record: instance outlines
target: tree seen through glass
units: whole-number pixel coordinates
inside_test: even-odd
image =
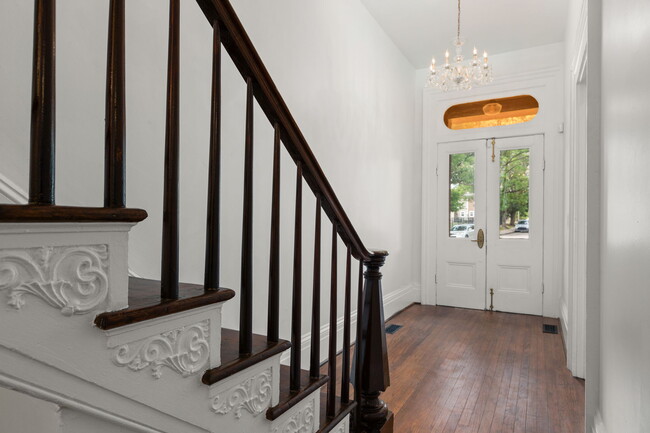
[[[501,150],[500,155],[500,206],[499,210],[500,238],[508,238],[529,239],[529,197],[530,149],[512,149],[510,150]]]
[[[449,155],[449,212],[450,218],[449,233],[450,237],[459,238],[468,238],[473,237],[475,212],[474,199],[475,153],[460,153]]]

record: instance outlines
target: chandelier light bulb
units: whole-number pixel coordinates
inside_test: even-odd
[[[445,62],[444,67],[440,72],[436,71],[435,58],[432,58],[430,69],[430,73],[425,87],[432,88],[438,88],[444,91],[453,90],[464,90],[471,89],[473,85],[480,85],[488,83],[492,81],[492,68],[488,61],[488,55],[486,50],[483,54],[483,65],[478,58],[478,50],[475,46],[472,51],[473,57],[466,63],[462,54],[462,50],[465,40],[461,38],[460,27],[460,0],[458,0],[458,24],[456,37],[453,39],[452,43],[455,48],[455,55],[453,59],[453,63],[450,63],[450,52],[447,48],[445,52]]]

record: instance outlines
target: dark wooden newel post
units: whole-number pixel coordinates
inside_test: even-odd
[[[380,432],[388,418],[389,412],[387,406],[380,398],[381,392],[385,391],[390,384],[389,369],[386,340],[381,279],[382,275],[380,269],[384,264],[388,253],[384,251],[374,251],[369,260],[365,261],[366,270],[364,274],[365,282],[361,331],[361,337],[357,359],[361,364],[360,392],[361,398],[360,421],[361,429],[367,433]]]

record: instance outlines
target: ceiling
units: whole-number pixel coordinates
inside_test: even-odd
[[[461,35],[469,46],[464,49],[464,54],[469,56],[474,45],[481,51],[486,50],[490,55],[563,41],[569,0],[563,0],[462,0]],[[456,34],[457,10],[457,0],[361,0],[366,7],[386,32],[415,67],[420,68],[428,66],[433,55],[439,62],[443,60],[445,50],[452,47],[451,42]]]

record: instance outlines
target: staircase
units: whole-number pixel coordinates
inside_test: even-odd
[[[0,291],[7,301],[0,318],[0,385],[57,405],[61,432],[110,432],[278,432],[392,432],[393,415],[379,397],[389,384],[380,269],[386,260],[386,251],[369,251],[361,241],[228,0],[196,0],[213,31],[213,57],[207,227],[204,285],[179,283],[179,136],[180,0],[169,0],[169,28],[164,203],[160,281],[128,277],[128,230],[147,217],[147,211],[125,207],[125,0],[110,0],[107,59],[104,206],[100,208],[55,205],[55,0],[35,0],[29,199],[28,204],[0,205]],[[242,226],[241,285],[236,290],[220,287],[220,180],[221,154],[221,57],[225,48],[247,85]],[[268,299],[255,298],[252,277],[253,243],[253,106],[256,101],[274,129],[274,143]],[[280,300],[280,160],[283,146],[296,165],[293,282],[290,306]],[[321,238],[323,212],[331,224],[332,247],[328,355],[326,370],[321,365]],[[302,287],[302,216],[303,180],[316,198],[313,286]],[[310,365],[301,365],[301,317],[311,315]],[[266,301],[268,320],[266,335],[253,334],[253,304]],[[221,312],[239,297],[239,329],[222,329]],[[337,243],[345,244],[345,287],[337,287]],[[291,311],[291,340],[280,339],[280,315]],[[342,350],[337,352],[338,296],[344,304]],[[308,290],[312,295],[311,311],[302,311],[302,297]],[[353,291],[352,266],[359,266],[357,287]],[[289,350],[289,364],[283,366],[282,355]],[[352,293],[357,297],[357,310],[352,313]]]

